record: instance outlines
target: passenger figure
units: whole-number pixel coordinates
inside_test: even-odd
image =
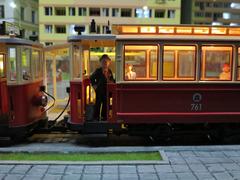
[[[111,82],[114,83],[115,81],[113,77],[112,71],[109,68],[109,67],[111,60],[107,54],[104,54],[100,59],[101,67],[96,69],[90,77],[90,80],[92,85],[95,90],[96,94],[96,99],[94,111],[94,118],[98,120],[102,120],[100,119],[106,120],[107,116],[107,83]],[[101,106],[102,104],[102,110],[100,114],[100,112]]]
[[[222,73],[220,73],[219,78],[221,80],[230,80],[231,78],[231,73],[229,64],[225,63],[222,68]]]
[[[127,79],[132,80],[136,79],[136,72],[133,71],[132,68],[133,70],[133,66],[134,65],[130,64],[129,63],[128,67],[127,71],[128,69],[126,76],[127,74]]]

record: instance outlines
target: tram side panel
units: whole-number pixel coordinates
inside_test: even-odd
[[[31,128],[37,124],[39,120],[43,120],[46,119],[46,115],[44,107],[41,104],[41,98],[43,94],[40,90],[40,86],[42,86],[42,81],[39,81],[31,83],[22,85],[13,86],[15,85],[9,86],[9,87],[10,109],[12,117],[12,119],[9,124],[10,128]]]
[[[0,94],[1,100],[0,104],[1,102],[0,107],[0,124],[7,124],[9,116],[7,115],[9,115],[8,111],[9,113],[8,106],[9,108],[8,104],[8,100],[7,85],[6,81],[1,81],[0,79]]]
[[[240,101],[240,85],[238,84],[189,84],[136,84],[118,84],[116,89],[117,97],[117,106],[116,110],[117,120],[123,120],[125,123],[134,124],[142,123],[147,124],[172,123],[215,123],[240,122],[240,107],[238,104]]]

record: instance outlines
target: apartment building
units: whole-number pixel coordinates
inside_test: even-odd
[[[38,0],[0,0],[0,24],[4,21],[12,23],[18,27],[21,31],[22,37],[26,39],[30,39],[28,38],[33,37],[38,40],[38,33],[39,35],[38,26]]]
[[[96,23],[96,29],[97,33],[106,33],[109,20],[110,24],[180,24],[180,18],[181,0],[108,0],[59,0],[55,1],[49,0],[39,0],[39,23],[40,41],[48,45],[66,42],[67,37],[76,33],[73,26],[78,25],[85,26],[85,33],[89,33],[90,29],[90,22],[94,19]]]
[[[240,0],[190,0],[192,1],[187,0],[183,0],[182,3],[182,14],[181,23],[184,24],[199,24],[218,25],[240,25]]]

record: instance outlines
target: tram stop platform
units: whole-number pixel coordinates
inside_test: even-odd
[[[49,179],[78,180],[162,180],[180,180],[193,180],[197,179],[204,180],[235,180],[240,179],[240,145],[222,146],[161,146],[147,147],[143,146],[133,147],[81,147],[75,144],[63,143],[53,143],[49,144],[35,143],[36,144],[15,145],[11,147],[1,147],[0,152],[62,152],[66,153],[73,152],[110,152],[157,151],[165,152],[164,162],[161,164],[137,164],[133,162],[130,162],[126,164],[108,163],[91,163],[93,164],[83,163],[75,164],[70,162],[66,163],[51,163],[45,162],[41,163],[27,162],[23,163],[15,162],[8,162],[0,161],[0,179],[25,179],[34,180],[38,179],[51,180]]]

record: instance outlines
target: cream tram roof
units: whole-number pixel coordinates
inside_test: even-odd
[[[68,40],[71,42],[80,42],[83,44],[90,44],[94,46],[104,45],[106,46],[105,42],[109,42],[109,44],[113,45],[115,40],[163,40],[161,39],[168,40],[201,40],[224,41],[224,40],[231,41],[240,41],[240,26],[204,26],[196,25],[198,26],[186,25],[113,25],[112,28],[113,35],[106,34],[102,35],[97,34],[83,35],[69,37]]]
[[[32,41],[24,39],[16,38],[12,38],[8,36],[0,36],[0,45],[1,43],[5,44],[18,45],[24,45],[38,47],[43,47],[43,45],[39,43]]]

